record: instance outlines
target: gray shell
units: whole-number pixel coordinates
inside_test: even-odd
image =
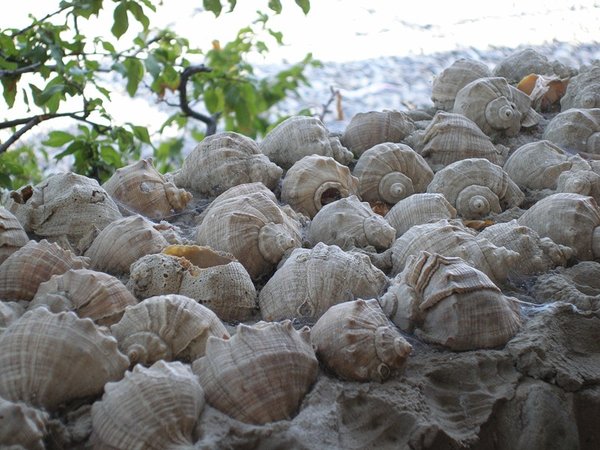
[[[567,152],[572,153],[578,152],[596,155],[600,155],[600,108],[583,109],[581,108],[572,108],[558,114],[549,122],[544,131],[543,138],[551,141]]]
[[[490,69],[482,62],[466,58],[462,58],[457,60],[448,67],[443,70],[433,81],[431,98],[436,108],[446,111],[452,111],[456,95],[465,85],[479,78],[492,76]]]
[[[561,99],[561,110],[564,111],[571,108],[600,108],[600,67],[596,66],[592,66],[589,70],[583,71],[576,76],[570,79],[564,96]]]
[[[566,78],[571,76],[577,71],[564,65],[557,61],[551,62],[546,56],[531,48],[527,48],[522,50],[513,52],[497,64],[493,71],[494,76],[506,78],[510,83],[517,83],[526,76],[530,74],[547,75],[551,75],[555,74],[561,78]]]

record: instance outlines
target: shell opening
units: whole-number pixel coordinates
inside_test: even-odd
[[[383,381],[387,380],[390,376],[391,375],[391,371],[387,364],[382,363],[377,367],[377,371],[382,381]]]
[[[414,187],[411,178],[400,172],[391,172],[382,177],[379,184],[379,194],[383,200],[390,204],[394,204],[414,193]]]
[[[260,253],[265,260],[273,264],[277,264],[279,262],[286,251],[297,246],[297,242],[290,234],[284,225],[275,223],[267,223],[260,229],[258,237],[258,245]]]
[[[324,205],[328,204],[340,199],[348,196],[349,194],[348,190],[343,187],[339,182],[334,181],[330,181],[322,184],[315,192],[313,199],[314,204],[318,212]]]

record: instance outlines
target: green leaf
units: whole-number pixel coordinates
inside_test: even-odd
[[[221,0],[203,0],[203,5],[206,10],[213,12],[213,13],[217,18],[219,16],[222,10],[222,5],[220,1]]]
[[[279,45],[283,45],[283,36],[282,32],[278,32],[273,30],[269,28],[268,30],[267,30],[272,37],[275,38],[275,39]]]
[[[206,107],[209,113],[213,114],[223,110],[224,105],[223,103],[224,101],[221,89],[209,89],[205,91],[203,96]]]
[[[14,76],[8,77],[8,76],[1,79],[3,89],[3,93],[4,99],[8,106],[11,107],[13,106],[15,101],[17,90],[17,84],[20,76]]]
[[[77,152],[86,148],[86,144],[85,142],[80,140],[76,140],[71,143],[65,150],[54,156],[57,161],[62,159],[66,156],[71,155]]]
[[[237,0],[228,0],[230,7],[228,12],[232,12],[236,6]]]
[[[116,53],[116,49],[115,48],[110,42],[106,41],[102,41],[102,47],[108,52],[112,54],[112,53]]]
[[[147,128],[142,126],[131,125],[134,134],[136,138],[140,140],[142,142],[147,144],[151,144],[149,133]]]
[[[114,22],[111,31],[115,37],[120,38],[127,30],[129,26],[127,14],[128,6],[127,2],[123,1],[115,8],[113,16]]]
[[[272,10],[277,14],[280,14],[282,10],[282,6],[280,0],[269,0],[268,5],[268,7]]]
[[[72,134],[62,131],[51,131],[47,140],[43,142],[43,144],[52,147],[60,147],[67,143],[71,141],[75,138]]]
[[[113,167],[118,168],[123,166],[123,162],[121,156],[121,154],[110,145],[105,144],[101,146],[100,151],[100,155],[103,161],[109,165]]]
[[[129,10],[138,22],[143,26],[143,30],[146,31],[149,26],[149,19],[144,13],[142,7],[138,3],[134,2],[128,2],[128,8]]]
[[[127,84],[126,89],[130,96],[133,97],[137,91],[139,84],[143,78],[144,72],[144,67],[141,61],[135,58],[127,58],[124,62],[127,72],[126,76],[127,78]]]
[[[147,58],[145,59],[144,64],[147,71],[155,78],[159,76],[161,69],[161,65],[153,54],[149,54]]]
[[[308,0],[295,0],[296,4],[300,7],[305,15],[310,11],[310,1]]]

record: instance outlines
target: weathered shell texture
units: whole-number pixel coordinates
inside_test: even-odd
[[[556,192],[560,192],[575,193],[593,197],[596,202],[600,202],[600,174],[599,174],[592,170],[571,170],[560,173],[557,181]]]
[[[259,145],[260,150],[273,162],[285,169],[289,169],[294,163],[306,156],[314,154],[331,157],[342,164],[347,164],[353,160],[353,154],[349,150],[342,146],[338,137],[330,136],[328,130],[318,118],[306,116],[292,116],[282,122],[267,134],[264,139]]]
[[[413,348],[390,322],[375,299],[367,300],[359,299],[332,306],[314,325],[311,330],[311,341],[318,357],[330,370],[343,379],[358,381],[385,381],[393,372],[402,368]]]
[[[303,158],[292,166],[287,172],[282,184],[281,197],[282,202],[289,204],[294,210],[311,218],[326,204],[344,197],[358,194],[358,179],[352,175],[349,168],[339,163],[332,158],[315,155],[311,155]]]
[[[458,215],[466,219],[477,219],[493,213],[499,213],[506,209],[520,205],[525,197],[521,190],[501,167],[483,158],[471,158],[452,163],[436,173],[426,192],[435,193],[442,193],[446,198],[456,209]]]
[[[88,268],[89,258],[75,256],[72,252],[65,250],[55,243],[50,243],[44,239],[38,242],[31,241],[9,256],[0,266],[0,299],[9,300],[32,300],[40,284],[50,279],[52,275],[61,274],[71,269],[79,269]]]
[[[188,362],[204,355],[207,338],[212,335],[225,339],[229,338],[229,334],[219,318],[209,309],[199,304],[191,298],[180,295],[171,294],[148,298],[136,305],[126,308],[124,315],[119,322],[111,326],[111,331],[118,341],[119,349],[128,356],[132,366],[138,363],[146,365],[150,365],[161,359],[168,360],[178,359]]]
[[[4,207],[0,206],[0,265],[9,256],[29,241],[28,237],[20,223],[14,215]]]
[[[396,230],[396,237],[399,237],[414,225],[419,225],[444,219],[455,219],[457,213],[455,208],[448,202],[443,194],[437,193],[418,193],[410,196],[396,203],[385,216],[386,221]]]
[[[563,78],[568,77],[572,74],[572,70],[558,62],[550,62],[546,56],[531,48],[527,48],[520,51],[517,51],[509,55],[497,64],[493,71],[493,75],[497,77],[504,77],[511,83],[516,83],[529,74],[550,75],[555,74]]]
[[[275,273],[259,293],[259,303],[263,319],[271,321],[296,318],[317,319],[333,305],[358,298],[375,298],[385,289],[388,280],[384,273],[372,265],[367,255],[351,252],[345,252],[338,247],[319,243],[312,249],[295,249],[285,262]]]
[[[391,245],[395,237],[395,229],[383,218],[373,212],[368,203],[362,202],[355,196],[350,196],[324,206],[316,215],[311,222],[307,235],[307,239],[312,246],[320,242],[330,245],[336,245],[345,250],[349,250],[355,247],[363,248],[371,246],[378,250],[385,250]]]
[[[341,138],[341,143],[358,158],[365,151],[378,144],[386,142],[398,143],[410,134],[415,130],[415,124],[406,113],[397,111],[372,111],[364,113],[359,113],[352,117]]]
[[[25,312],[25,307],[23,302],[18,302],[0,301],[0,333],[13,322],[23,315]]]
[[[108,274],[85,269],[71,270],[59,275],[53,275],[48,281],[41,283],[35,295],[28,308],[30,309],[40,306],[45,306],[53,312],[73,310],[80,318],[89,318],[100,325],[111,325],[119,320],[127,306],[137,304],[137,300],[120,280]]]
[[[600,256],[600,210],[595,200],[591,197],[570,193],[557,193],[544,198],[536,203],[530,208],[518,219],[518,223],[533,229],[542,237],[548,237],[556,243],[570,247],[575,251],[575,256],[580,260],[592,260]]]
[[[455,97],[459,90],[469,83],[479,78],[492,76],[491,70],[482,62],[466,58],[462,58],[455,61],[448,67],[443,70],[433,81],[431,99],[438,110],[451,111],[454,105]]]
[[[261,153],[257,144],[250,138],[234,132],[222,132],[205,138],[186,158],[180,171],[174,174],[174,181],[177,186],[190,189],[203,195],[216,196],[233,186],[240,184],[260,181],[270,189],[274,189],[282,176],[283,170]]]
[[[47,431],[46,424],[49,418],[48,414],[40,410],[31,407],[21,402],[13,402],[0,398],[0,444],[2,448],[9,449],[43,450],[46,448],[43,439]]]
[[[216,250],[232,254],[246,269],[253,279],[257,279],[271,272],[287,250],[301,246],[300,224],[267,195],[261,192],[239,196],[221,202],[212,208],[198,228],[195,241],[200,245],[206,245]]]
[[[422,149],[420,153],[430,166],[436,171],[452,163],[463,159],[474,158],[484,158],[495,164],[503,165],[509,149],[499,144],[495,146],[491,140],[473,121],[461,114],[450,113],[442,111],[438,111],[426,129],[422,139]]]
[[[99,271],[104,271],[114,274],[128,273],[131,264],[144,255],[161,252],[168,244],[167,240],[155,228],[153,223],[138,214],[115,221],[100,232],[84,255],[91,259],[91,267]]]
[[[600,108],[600,67],[596,66],[592,66],[589,70],[582,71],[576,76],[570,79],[565,94],[561,99],[561,110],[564,111],[571,108]]]
[[[362,153],[353,171],[353,175],[359,179],[359,195],[365,201],[383,201],[390,204],[394,204],[416,192],[424,192],[433,177],[433,172],[425,160],[408,145],[392,143],[382,143],[374,146]]]
[[[120,379],[129,365],[128,359],[117,350],[117,341],[107,332],[99,328],[89,319],[80,319],[72,312],[53,313],[44,308],[36,308],[25,314],[7,328],[0,336],[0,397],[13,401],[22,401],[32,405],[52,410],[69,401],[100,394],[106,382]]]
[[[294,329],[290,321],[275,323],[259,322],[253,326],[239,325],[233,337],[227,340],[212,337],[207,341],[206,355],[193,363],[192,370],[199,378],[208,402],[217,409],[240,421],[255,424],[263,424],[279,420],[291,419],[296,413],[304,397],[317,377],[318,363],[310,343],[309,328],[305,327],[298,331]]]
[[[131,214],[140,214],[152,219],[160,220],[184,209],[192,197],[187,191],[178,188],[172,183],[165,180],[164,176],[155,169],[151,158],[147,158],[119,169],[102,186],[119,205],[124,213]]]
[[[100,186],[96,180],[72,173],[61,173],[50,176],[40,183],[33,187],[27,186],[11,193],[12,201],[8,203],[8,208],[17,218],[27,232],[32,232],[39,236],[51,238],[54,240],[65,239],[73,246],[77,248],[82,238],[95,229],[101,230],[113,221],[122,217],[117,206],[104,189]]]
[[[543,138],[551,141],[566,151],[572,153],[580,152],[596,155],[600,155],[600,108],[583,109],[581,108],[572,108],[557,114],[547,125],[544,131]]]
[[[426,252],[422,252],[410,258],[404,271],[395,279],[395,283],[381,299],[382,308],[397,326],[406,331],[415,330],[415,334],[424,341],[445,346],[453,350],[470,350],[502,346],[516,334],[521,325],[520,309],[514,298],[504,296],[499,288],[482,272],[476,269],[458,257],[447,257]]]
[[[92,440],[97,447],[101,444],[113,448],[135,450],[168,450],[192,448],[194,429],[205,404],[204,392],[199,382],[188,366],[178,362],[169,362],[159,361],[149,368],[138,365],[126,372],[124,378],[117,382],[107,383],[102,400],[94,403],[91,411],[93,435]]]

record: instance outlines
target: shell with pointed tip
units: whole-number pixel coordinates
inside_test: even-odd
[[[342,146],[338,137],[330,136],[328,131],[322,122],[318,118],[306,116],[292,116],[280,123],[266,135],[264,139],[259,145],[261,151],[273,162],[285,169],[289,169],[294,163],[306,156],[314,154],[331,157],[340,163],[345,165],[352,161],[354,154]]]
[[[137,304],[137,300],[119,279],[105,273],[84,269],[71,270],[59,275],[53,275],[48,281],[41,283],[35,295],[28,308],[30,309],[40,306],[45,306],[53,312],[72,310],[81,318],[90,318],[100,325],[111,325],[119,320],[127,306]]]
[[[27,243],[29,239],[20,223],[14,215],[4,207],[0,206],[0,265],[9,256]]]
[[[365,201],[383,201],[389,204],[394,204],[412,194],[425,191],[429,183],[433,178],[433,172],[425,160],[410,147],[404,144],[382,143],[374,146],[362,153],[353,171],[353,175],[359,179],[359,195]]]
[[[0,336],[0,396],[11,401],[22,401],[34,406],[39,406],[52,410],[69,401],[100,394],[106,382],[121,379],[130,362],[117,348],[117,340],[106,331],[98,327],[89,319],[80,319],[72,312],[53,313],[45,308],[36,308],[27,312],[7,328]]]
[[[205,138],[186,158],[181,169],[173,175],[173,181],[177,186],[189,189],[202,195],[217,196],[231,187],[240,184],[260,181],[270,189],[274,189],[282,176],[283,170],[261,153],[255,141],[250,138],[234,132],[222,132]]]
[[[400,237],[404,233],[413,226],[437,221],[443,219],[452,219],[456,217],[456,210],[446,199],[443,194],[437,193],[418,193],[410,196],[395,204],[385,216],[386,221],[396,230],[396,237]]]
[[[290,168],[283,180],[281,195],[282,202],[289,204],[294,210],[311,218],[326,204],[344,197],[358,194],[358,179],[352,175],[348,167],[340,164],[332,158],[315,155],[303,157]]]
[[[207,338],[212,335],[225,339],[230,336],[224,325],[214,313],[191,298],[180,295],[171,294],[151,297],[138,304],[127,308],[120,321],[110,327],[112,334],[116,337],[120,350],[128,356],[132,366],[138,364],[150,365],[161,359],[169,360],[178,359],[188,362],[204,355]]]
[[[592,66],[589,70],[582,71],[576,76],[570,79],[565,94],[561,99],[561,110],[564,111],[571,108],[600,108],[600,67],[596,66]]]
[[[140,215],[135,215],[118,220],[112,223],[100,232],[84,255],[91,259],[91,267],[99,271],[103,271],[114,274],[128,273],[131,264],[144,255],[160,252],[168,243],[161,233],[155,229],[154,224]]]
[[[394,372],[402,368],[411,351],[412,347],[389,321],[382,310],[377,300],[358,300],[332,306],[315,324],[311,330],[311,341],[318,358],[341,378],[356,381],[385,381]]]
[[[172,183],[165,180],[164,176],[157,171],[152,163],[152,158],[148,158],[118,169],[102,186],[114,200],[122,206],[122,211],[129,213],[141,214],[152,219],[160,220],[184,209],[192,197],[187,191],[178,188]]]
[[[455,97],[459,90],[469,83],[479,78],[492,76],[490,69],[482,62],[466,58],[462,58],[457,60],[448,67],[443,70],[433,81],[431,98],[436,108],[447,111],[451,111],[454,105]]]
[[[557,114],[547,125],[544,131],[543,138],[553,142],[564,150],[571,153],[579,152],[596,155],[600,155],[600,108],[585,109],[579,108],[572,108]]]
[[[259,303],[263,319],[271,321],[296,318],[317,319],[333,305],[358,298],[375,298],[384,290],[388,280],[384,273],[372,265],[367,255],[353,252],[345,252],[338,247],[319,243],[312,249],[295,249],[284,263],[274,274],[259,293]]]
[[[493,213],[499,213],[506,209],[520,205],[525,196],[504,170],[499,166],[483,158],[470,158],[453,163],[436,173],[426,192],[435,193],[442,193],[446,198],[456,209],[458,215],[466,219],[478,219]]]
[[[255,424],[263,424],[280,420],[291,419],[296,413],[304,397],[317,377],[318,363],[310,342],[310,331],[307,326],[298,331],[294,329],[290,321],[275,323],[260,322],[252,326],[239,325],[235,334],[228,340],[212,337],[207,341],[206,355],[193,363],[192,370],[197,374],[204,389],[207,401],[214,407],[234,418],[243,422]]]
[[[546,56],[531,48],[526,48],[522,50],[513,52],[498,63],[495,67],[493,71],[494,76],[506,78],[510,83],[517,83],[526,76],[530,74],[549,75],[555,74],[562,78],[566,78],[571,76],[577,71],[564,65],[557,61],[551,62]]]
[[[72,252],[65,250],[56,243],[50,243],[44,239],[39,242],[31,241],[9,256],[0,266],[0,298],[6,300],[32,300],[40,284],[50,279],[52,275],[61,274],[71,269],[86,269],[89,263],[89,258],[75,256]]]
[[[148,368],[138,365],[126,372],[124,378],[117,382],[107,383],[103,397],[92,405],[91,415],[93,431],[91,441],[98,447],[100,443],[111,448],[128,449],[173,449],[191,448],[193,444],[193,432],[205,404],[204,392],[196,377],[188,366],[178,362],[168,362],[160,361]]]
[[[394,283],[380,301],[382,308],[391,320],[403,330],[409,332],[415,331],[416,336],[429,343],[439,344],[454,350],[471,350],[502,346],[517,333],[521,325],[520,309],[515,298],[504,296],[499,288],[482,272],[469,265],[461,258],[421,252],[410,258],[404,271],[395,279]]]
[[[367,202],[362,202],[355,196],[350,196],[324,206],[311,221],[306,240],[313,246],[320,242],[330,245],[336,245],[345,250],[349,250],[355,247],[363,248],[369,246],[375,247],[376,250],[386,250],[392,243],[395,236],[395,230],[380,216],[374,213]]]
[[[13,449],[42,450],[46,449],[43,439],[47,431],[46,424],[49,419],[49,415],[42,411],[31,407],[21,402],[13,402],[0,398],[0,443],[4,449]]]
[[[372,111],[364,113],[359,113],[352,117],[341,138],[341,143],[358,158],[365,151],[378,144],[386,142],[398,143],[410,134],[415,130],[415,125],[412,119],[404,112],[383,110],[385,111]]]

